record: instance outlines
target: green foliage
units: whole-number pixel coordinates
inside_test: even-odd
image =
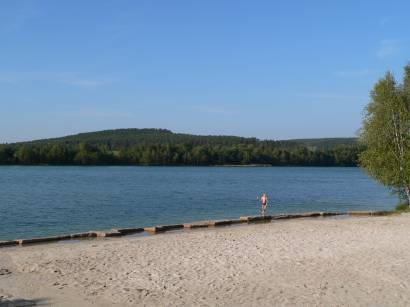
[[[275,142],[282,148],[286,148],[288,149],[303,146],[313,150],[324,149],[331,149],[337,146],[353,146],[357,145],[357,138],[320,138],[318,139],[299,139],[280,141]]]
[[[13,163],[14,159],[14,150],[11,148],[5,145],[0,145],[0,164],[9,164]]]
[[[410,65],[405,68],[404,84],[397,84],[392,74],[388,72],[384,78],[377,82],[371,94],[371,100],[366,109],[360,141],[365,145],[366,149],[360,154],[360,163],[369,175],[399,194],[400,196],[405,195],[410,198],[410,91]]]
[[[92,145],[106,145],[108,149],[112,150],[116,148],[130,147],[136,145],[143,145],[184,144],[191,146],[208,145],[217,146],[248,145],[263,144],[267,146],[274,146],[281,149],[295,149],[299,147],[306,147],[312,150],[331,149],[337,146],[357,146],[357,138],[335,138],[313,139],[307,139],[276,141],[268,140],[262,141],[255,138],[248,138],[233,136],[208,136],[174,133],[165,129],[121,129],[84,133],[59,138],[38,140],[30,142],[26,142],[23,144],[38,145],[52,145],[56,144],[71,145],[77,145],[80,143],[86,143]]]
[[[24,146],[19,147],[15,153],[15,157],[17,161],[21,164],[34,164],[38,162],[38,153],[31,147],[26,145],[22,145]]]
[[[55,144],[55,143],[62,144],[76,145],[80,143],[86,143],[92,145],[100,145],[104,144],[110,149],[122,147],[129,147],[135,145],[147,145],[170,144],[190,144],[195,146],[200,145],[225,145],[225,146],[237,144],[255,144],[258,140],[255,138],[247,138],[232,136],[203,136],[175,133],[165,129],[133,129],[125,129],[107,130],[95,132],[83,133],[59,138],[39,140],[30,142],[32,145]]]
[[[245,138],[229,136],[199,136],[183,134],[175,134],[167,130],[159,129],[120,129],[75,135],[56,139],[52,139],[6,145],[0,145],[0,164],[46,164],[107,165],[196,165],[200,166],[213,165],[247,165],[258,164],[283,166],[288,165],[319,166],[356,166],[358,154],[361,148],[355,143],[351,143],[351,139],[325,139],[323,145],[317,140],[297,141],[263,141],[253,138]]]
[[[396,211],[403,212],[410,212],[410,209],[408,204],[406,203],[400,203],[402,204],[398,204],[395,208]]]

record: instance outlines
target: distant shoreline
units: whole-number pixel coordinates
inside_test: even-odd
[[[286,166],[290,165],[323,166],[357,166],[360,152],[363,148],[356,138],[325,138],[321,139],[273,140],[264,140],[232,136],[206,136],[182,134],[163,129],[119,129],[78,134],[60,138],[37,140],[27,142],[7,144],[0,144],[0,164],[25,164],[99,165],[130,165],[203,166],[254,166],[275,165]]]

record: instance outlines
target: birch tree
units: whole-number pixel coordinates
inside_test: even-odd
[[[410,65],[406,65],[403,84],[398,84],[390,72],[387,73],[384,78],[378,81],[375,85],[371,93],[371,100],[366,108],[363,122],[363,126],[360,138],[366,149],[362,153],[359,158],[360,164],[369,175],[398,194],[410,204]]]

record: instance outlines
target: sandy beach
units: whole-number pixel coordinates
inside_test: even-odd
[[[301,219],[268,223],[166,233],[152,236],[127,237],[4,248],[0,250],[0,306],[10,306],[14,303],[62,306],[201,306],[335,306],[408,306],[410,302],[410,214],[396,216],[376,217]]]

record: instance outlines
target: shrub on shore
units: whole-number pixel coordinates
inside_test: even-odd
[[[410,212],[410,209],[408,204],[406,203],[399,203],[395,208],[396,211],[403,212]]]

